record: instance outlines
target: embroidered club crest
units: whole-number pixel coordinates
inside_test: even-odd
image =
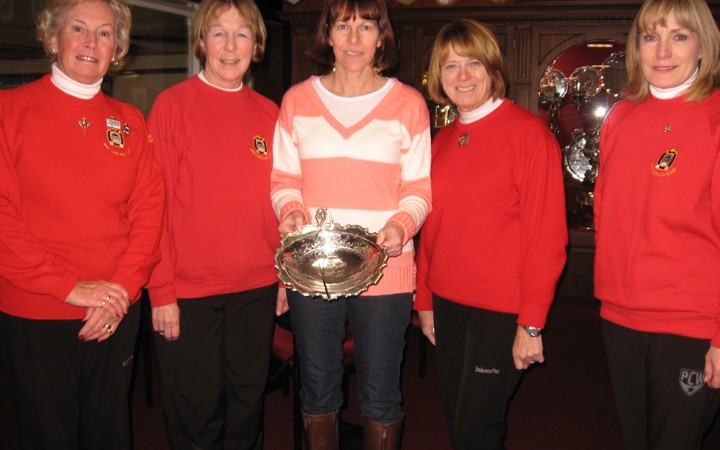
[[[677,170],[676,168],[672,167],[677,158],[678,154],[677,150],[674,148],[664,152],[660,157],[655,165],[651,169],[655,176],[663,177],[668,176],[674,174]]]
[[[124,140],[123,135],[121,131],[121,122],[115,118],[113,114],[110,117],[106,119],[106,123],[107,129],[106,133],[109,144],[115,147],[122,148],[124,147]]]
[[[677,151],[674,149],[672,149],[667,151],[660,157],[656,166],[655,167],[656,169],[664,171],[668,170],[675,160],[677,156]]]
[[[694,370],[682,368],[680,371],[679,380],[678,380],[681,388],[688,397],[693,395],[702,390],[705,384],[704,382],[705,376],[704,371],[700,370]]]
[[[125,149],[125,145],[123,131],[123,127],[121,121],[116,119],[114,115],[110,115],[110,117],[106,118],[106,124],[107,128],[106,132],[107,142],[103,144],[107,150],[117,156],[128,156],[130,153],[130,149]],[[129,136],[129,127],[126,123],[125,128]]]
[[[260,135],[256,135],[253,139],[253,148],[251,148],[252,153],[259,159],[264,160],[269,159],[269,153],[266,140]]]
[[[107,136],[109,144],[116,147],[123,148],[124,144],[123,134],[119,130],[111,129],[107,129]]]

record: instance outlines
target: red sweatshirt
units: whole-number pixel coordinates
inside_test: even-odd
[[[162,260],[154,272],[148,286],[152,305],[159,306],[174,303],[177,298],[194,298],[253,289],[277,282],[277,271],[274,267],[274,254],[280,243],[278,224],[270,203],[270,174],[272,167],[271,145],[278,109],[274,103],[246,86],[238,92],[228,92],[210,86],[196,76],[160,93],[147,120],[155,140],[156,154],[165,178],[167,200],[165,227],[161,244]]]
[[[602,302],[601,317],[622,326],[641,331],[672,334],[712,340],[712,345],[720,347],[720,166],[717,158],[720,146],[720,91],[702,102],[686,102],[684,97],[662,101],[651,96],[642,103],[624,101],[616,105],[607,117],[601,133],[600,169],[595,191],[596,260],[595,265],[595,294]]]
[[[487,116],[469,124],[462,124],[457,120],[439,131],[434,140],[431,179],[433,191],[433,208],[421,232],[418,262],[418,287],[415,310],[432,310],[432,293],[461,304],[493,311],[519,314],[518,323],[544,328],[547,313],[553,298],[555,286],[566,259],[565,248],[567,241],[562,171],[558,144],[545,125],[535,116],[506,99],[501,106]],[[470,138],[463,147],[457,142],[464,133]]]
[[[0,92],[0,311],[17,316],[34,319],[82,319],[87,309],[62,303],[79,280],[107,280],[120,283],[136,299],[159,258],[158,245],[160,236],[164,196],[161,175],[155,162],[143,115],[133,106],[113,100],[101,93],[86,101],[64,93],[53,85],[49,76],[16,89]]]

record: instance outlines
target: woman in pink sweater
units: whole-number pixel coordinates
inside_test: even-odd
[[[337,448],[337,415],[343,399],[341,390],[343,347],[347,320],[351,323],[355,347],[360,407],[364,418],[366,449],[399,449],[403,420],[399,383],[405,331],[409,322],[415,279],[413,237],[430,210],[430,138],[428,110],[419,92],[395,80],[378,74],[393,62],[395,54],[393,34],[384,1],[331,0],[325,3],[317,33],[317,56],[335,69],[320,77],[313,77],[291,88],[283,99],[275,135],[276,152],[272,176],[272,200],[283,234],[298,230],[311,220],[317,208],[327,208],[334,222],[341,224],[359,224],[378,234],[377,243],[386,247],[390,258],[380,282],[361,295],[330,302],[289,292],[288,297],[301,365],[303,385],[301,396],[307,441],[312,449]]]
[[[596,186],[594,207],[596,232],[595,295],[601,302],[601,315],[606,353],[625,449],[663,448],[672,449],[699,449],[704,435],[720,407],[720,305],[720,159],[720,33],[705,0],[647,0],[641,8],[629,33],[627,47],[628,86],[626,90],[627,99],[617,104],[606,119],[601,134],[599,175]]]

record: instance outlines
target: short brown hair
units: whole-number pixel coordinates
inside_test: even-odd
[[[50,42],[51,38],[57,34],[65,19],[67,11],[87,1],[103,1],[108,4],[116,16],[115,31],[115,35],[116,47],[114,55],[114,59],[120,59],[126,55],[129,49],[130,43],[130,31],[132,24],[132,20],[130,10],[124,0],[47,0],[44,8],[39,15],[36,24],[36,37],[42,43],[46,54],[54,61],[57,56],[52,50]]]
[[[473,20],[466,19],[457,21],[446,25],[439,31],[432,48],[428,71],[427,86],[428,94],[434,102],[443,105],[452,103],[442,88],[441,69],[449,54],[450,46],[459,55],[476,59],[482,63],[491,78],[491,87],[490,94],[493,99],[502,98],[506,93],[506,82],[507,76],[502,53],[494,36],[490,29]]]
[[[235,8],[245,20],[252,31],[255,44],[255,50],[252,61],[259,62],[264,55],[267,32],[261,13],[253,0],[203,0],[198,9],[193,16],[191,24],[191,40],[195,56],[204,64],[206,59],[206,54],[202,44],[208,24],[212,20],[216,18],[224,8]]]
[[[386,5],[384,0],[326,0],[317,27],[314,46],[309,55],[318,62],[328,68],[333,67],[335,60],[333,50],[330,44],[330,31],[333,24],[339,20],[347,20],[353,17],[376,21],[379,26],[381,46],[376,50],[373,61],[373,67],[382,70],[389,68],[395,64],[397,56],[394,34]]]
[[[648,94],[650,85],[643,73],[639,53],[639,45],[644,33],[655,29],[658,25],[666,27],[668,15],[673,14],[679,25],[697,34],[700,44],[700,51],[701,57],[698,74],[687,92],[687,98],[691,101],[701,101],[711,94],[720,84],[720,32],[709,8],[705,0],[646,0],[636,16],[628,36],[626,48],[626,63],[628,74],[628,81],[624,94],[630,99],[637,101],[643,101]]]

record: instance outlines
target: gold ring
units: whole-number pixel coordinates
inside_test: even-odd
[[[110,324],[105,324],[105,327],[104,327],[107,333],[112,333],[112,328]]]

